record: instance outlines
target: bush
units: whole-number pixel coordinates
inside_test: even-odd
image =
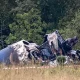
[[[63,65],[66,60],[67,59],[63,56],[58,56],[57,58],[57,62],[61,65]]]

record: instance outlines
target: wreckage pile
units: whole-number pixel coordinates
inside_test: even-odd
[[[48,34],[47,33],[44,37],[44,41],[42,45],[38,45],[35,43],[31,43],[25,40],[22,40],[18,42],[12,44],[5,48],[1,50],[0,51],[0,63],[11,64],[17,64],[22,63],[26,64],[30,61],[32,60],[37,61],[41,61],[39,62],[44,63],[46,62],[50,65],[57,65],[58,63],[57,58],[60,56],[66,57],[65,58],[64,64],[68,64],[70,60],[75,61],[76,57],[78,61],[79,59],[80,61],[80,51],[78,50],[74,50],[72,49],[74,45],[78,42],[78,38],[76,36],[72,38],[69,38],[65,40],[63,38],[57,30],[52,33]]]

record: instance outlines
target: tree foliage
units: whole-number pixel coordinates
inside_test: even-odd
[[[80,27],[79,29],[80,23],[79,24],[80,18],[80,10],[79,12],[80,6],[80,1],[78,0],[11,0],[0,0],[0,48],[3,48],[7,46],[7,44],[10,44],[19,40],[24,39],[28,40],[29,41],[31,40],[40,44],[42,43],[44,34],[52,32],[57,29],[59,30],[61,34],[65,39],[77,35],[80,41]],[[80,42],[77,46],[77,48],[80,48],[79,46]]]
[[[43,27],[45,27],[46,24],[41,22],[40,11],[38,9],[34,9],[32,8],[31,10],[26,13],[24,12],[23,14],[19,13],[17,13],[14,19],[14,22],[13,23],[9,25],[10,29],[10,31],[11,31],[9,36],[6,41],[8,44],[12,43],[19,40],[24,39],[30,41],[31,40],[40,44],[43,40],[42,39],[42,34],[45,32],[42,31]]]
[[[16,6],[16,4],[14,0],[13,1],[7,0],[0,0],[0,48],[4,48],[6,45],[6,44],[5,40],[7,36],[8,36],[10,31],[8,26],[10,23],[10,12],[12,8]]]

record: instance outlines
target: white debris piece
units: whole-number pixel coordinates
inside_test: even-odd
[[[51,66],[57,66],[58,64],[57,60],[53,60],[55,61],[50,61],[48,65]]]

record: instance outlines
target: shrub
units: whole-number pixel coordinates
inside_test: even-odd
[[[58,56],[57,58],[57,62],[61,65],[63,65],[66,60],[67,59],[63,56]]]

